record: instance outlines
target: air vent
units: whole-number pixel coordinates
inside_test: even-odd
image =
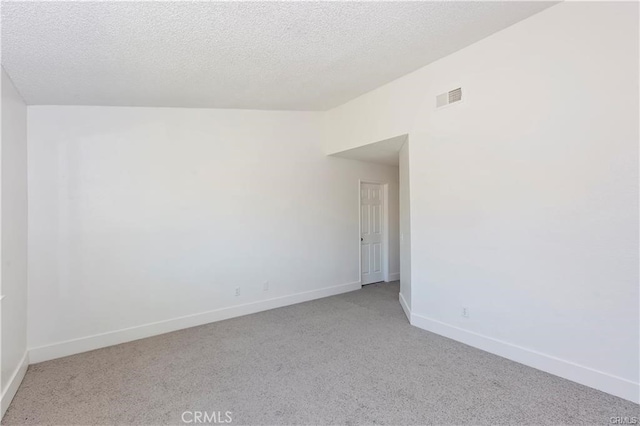
[[[462,88],[458,88],[448,92],[448,99],[449,103],[457,102],[462,100]]]
[[[448,92],[441,94],[436,97],[436,107],[439,108],[449,105],[453,103],[462,101],[462,88],[457,88]]]

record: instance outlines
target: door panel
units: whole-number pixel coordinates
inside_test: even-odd
[[[362,183],[360,192],[361,198],[361,262],[362,268],[361,272],[362,284],[367,284],[382,281],[384,280],[383,268],[384,244],[383,238],[384,232],[383,201],[383,187],[379,184],[370,184]]]
[[[361,234],[364,235],[368,235],[369,233],[369,210],[368,206],[361,206]]]
[[[382,244],[381,244],[375,243],[377,244],[373,244],[374,252],[372,258],[373,256],[373,272],[376,273],[382,272]]]
[[[362,248],[362,274],[366,275],[370,274],[370,246],[368,245],[363,245]]]

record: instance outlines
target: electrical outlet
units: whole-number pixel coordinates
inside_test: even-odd
[[[235,290],[235,294],[236,298],[238,296],[240,296],[240,287],[237,287]]]
[[[268,291],[269,289],[269,281],[265,281],[267,282],[264,282],[263,287],[263,291]]]
[[[463,307],[461,313],[462,317],[469,318],[469,309],[467,307]]]

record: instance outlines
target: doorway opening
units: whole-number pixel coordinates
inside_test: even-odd
[[[398,281],[399,301],[409,320],[411,309],[411,246],[409,168],[409,144],[408,134],[402,134],[390,138],[329,154],[333,156],[363,162],[383,165],[397,168],[397,176],[391,172],[368,177],[366,171],[358,182],[358,192],[353,195],[358,197],[358,210],[352,210],[359,215],[357,242],[360,284],[365,285],[384,282],[394,283],[393,287],[379,286],[395,290]]]

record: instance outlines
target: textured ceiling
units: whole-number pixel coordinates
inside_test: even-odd
[[[554,4],[546,2],[164,2],[80,2],[42,1],[12,2],[2,1],[2,63],[28,104],[160,106],[304,110],[323,110],[336,106],[457,50]]]

